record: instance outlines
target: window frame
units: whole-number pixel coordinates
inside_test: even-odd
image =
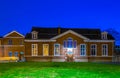
[[[12,57],[13,55],[12,51],[9,51],[8,54],[9,57]],[[11,52],[11,56],[10,54]]]
[[[15,57],[18,57],[18,52],[16,51],[16,52],[14,52],[14,55]],[[17,54],[16,54],[17,53]],[[17,56],[16,55],[17,55]]]
[[[8,41],[8,45],[12,45],[13,43],[13,42],[10,38]]]
[[[91,56],[97,56],[97,44],[91,44],[90,47],[90,54]],[[95,51],[95,55],[92,55],[93,53],[92,54],[93,49]],[[95,48],[92,48],[91,45],[92,46],[95,45]]]
[[[59,43],[55,43],[54,46],[54,56],[61,56],[60,55],[60,44]],[[57,55],[55,53],[55,45],[59,45],[59,54]]]
[[[38,44],[31,44],[31,55],[34,56],[38,56]],[[34,52],[35,51],[37,52]]]
[[[87,47],[86,49],[86,44],[80,44],[80,52],[80,56],[87,56],[86,55],[86,51]],[[82,52],[81,51],[84,49],[81,49],[81,45],[84,45],[85,46],[84,51],[85,51],[84,55],[82,55]]]
[[[108,56],[108,44],[102,44],[102,57],[103,56]],[[103,46],[106,46],[106,48],[104,47]],[[107,52],[104,52],[105,51]],[[104,54],[105,54],[106,55],[104,55]]]

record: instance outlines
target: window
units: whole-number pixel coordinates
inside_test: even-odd
[[[74,40],[73,45],[74,48],[78,47],[77,46],[77,42],[78,41]]]
[[[48,56],[49,54],[49,44],[43,44],[43,56]]]
[[[68,39],[63,41],[63,47],[66,48],[76,48],[77,46],[77,41],[72,39],[72,38],[69,37]]]
[[[38,32],[34,31],[32,33],[32,39],[37,39],[38,37]]]
[[[54,56],[59,56],[60,54],[60,44],[54,44]]]
[[[67,41],[65,39],[63,42],[63,47],[66,48],[67,48]]]
[[[67,43],[67,48],[73,48],[73,42],[72,38],[68,38]]]
[[[80,44],[80,54],[81,56],[85,56],[86,54],[86,45],[84,44]]]
[[[107,32],[102,32],[101,37],[103,39],[107,39]]]
[[[15,52],[14,55],[16,57],[18,57],[18,52]]]
[[[38,44],[32,44],[32,56],[37,56],[38,54]]]
[[[10,52],[8,53],[9,57],[12,57],[12,52]]]
[[[23,45],[23,40],[20,40],[20,45]]]
[[[92,56],[96,56],[97,52],[97,45],[95,44],[91,44],[91,54]]]
[[[8,45],[12,45],[12,40],[10,40],[12,39],[8,40]]]
[[[108,54],[108,45],[106,44],[102,44],[102,56],[107,56]]]

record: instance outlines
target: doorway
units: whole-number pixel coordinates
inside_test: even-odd
[[[74,52],[73,48],[68,48],[66,54],[66,61],[69,62],[73,62],[74,60]]]

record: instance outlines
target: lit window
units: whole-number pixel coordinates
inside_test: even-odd
[[[32,44],[32,56],[37,56],[38,54],[38,45],[36,44]]]
[[[107,44],[103,44],[102,47],[102,56],[107,56],[108,54],[108,45]]]
[[[80,54],[81,56],[85,56],[86,54],[86,45],[84,44],[80,44]]]
[[[15,52],[14,55],[16,57],[18,57],[18,52]]]
[[[91,44],[91,54],[92,56],[96,56],[97,51],[97,47],[96,44]]]
[[[10,52],[8,53],[9,57],[12,57],[12,52]]]
[[[54,56],[59,56],[60,54],[60,44],[54,44]]]
[[[12,45],[12,40],[10,40],[12,39],[8,40],[8,45]]]

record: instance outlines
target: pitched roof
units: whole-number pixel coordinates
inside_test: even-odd
[[[95,40],[99,40],[97,39],[101,40],[101,30],[99,29],[89,29],[85,28],[87,29],[83,28],[85,29],[81,28],[60,28],[60,32],[61,34],[68,31],[69,30],[71,30],[87,38]],[[37,31],[38,33],[38,39],[49,39],[54,37],[58,35],[58,28],[51,28],[37,27],[32,27],[31,33],[32,31]],[[27,33],[25,38],[27,39],[31,39],[32,38],[32,34],[30,33]],[[109,33],[108,35],[108,39],[110,40],[114,40],[114,39]]]

